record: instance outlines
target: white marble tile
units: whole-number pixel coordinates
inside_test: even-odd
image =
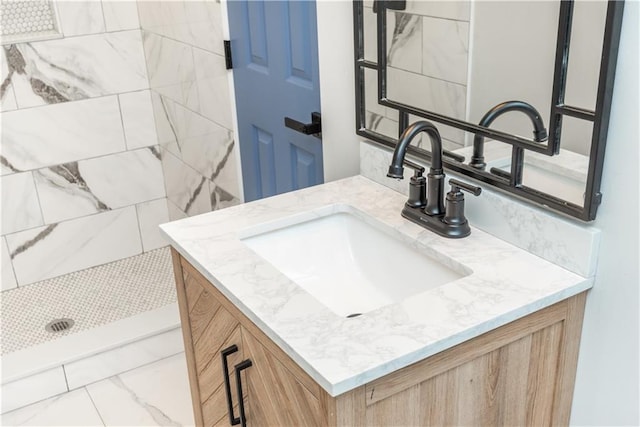
[[[233,129],[232,117],[228,76],[229,71],[225,67],[225,62],[224,57],[194,47],[193,51],[199,97],[200,109],[200,113],[204,116],[229,129]]]
[[[65,372],[69,389],[72,390],[146,364],[180,353],[184,351],[181,329],[176,327],[170,331],[137,341],[133,343],[73,362],[64,365]]]
[[[126,208],[119,209],[12,234],[6,236],[17,279],[19,285],[27,284],[142,253],[142,248],[134,206]]]
[[[456,20],[469,21],[470,17],[471,0],[409,0],[407,3],[406,13],[411,13],[435,17],[452,19]]]
[[[168,151],[163,150],[162,161],[167,194],[167,198],[171,201],[182,211],[191,216],[211,211],[211,204],[207,178],[203,176]]]
[[[237,205],[241,203],[240,199],[230,191],[214,182],[209,181],[209,188],[212,210],[217,210]]]
[[[77,1],[60,1],[56,2],[62,31],[65,37],[92,34],[100,33],[105,31],[105,27],[102,6],[100,1],[90,0],[85,0]]]
[[[9,69],[21,67],[21,62],[25,62],[23,72],[14,74],[12,79],[19,108],[90,98],[149,88],[145,60],[140,29],[86,36],[15,45],[17,53],[14,60],[9,62]]]
[[[187,29],[191,37],[191,45],[220,55],[224,55],[223,41],[222,22],[221,2],[217,1],[206,0],[204,1],[185,1],[185,11],[188,25],[183,28]]]
[[[2,191],[1,232],[2,235],[12,233],[39,226],[43,224],[43,219],[32,173],[26,172],[0,177],[0,187]]]
[[[159,0],[155,1],[144,1],[138,2],[138,10],[141,27],[162,34],[162,31],[169,29],[172,25],[185,24],[187,21],[186,13],[183,1],[168,1]],[[171,33],[167,32],[165,35],[170,36]]]
[[[200,101],[197,80],[191,80],[174,84],[154,87],[154,90],[164,98],[167,98],[193,111],[200,111]]]
[[[21,110],[3,113],[2,122],[2,136],[1,147],[3,157],[17,170],[30,170],[117,152],[126,150],[117,98],[116,96],[101,98]]]
[[[164,148],[168,148],[171,145],[175,146],[178,136],[173,124],[175,113],[175,102],[172,102],[161,95],[155,90],[151,90],[151,97],[156,127],[156,132],[159,144]],[[176,146],[173,149],[174,154],[180,154]]]
[[[35,174],[37,186],[45,222],[50,224],[99,212],[123,207],[146,201],[158,199],[165,196],[164,182],[159,149],[155,146],[55,166],[38,170]]]
[[[102,0],[102,5],[106,27],[106,31],[119,31],[139,28],[140,26],[138,17],[137,2],[133,0]]]
[[[17,420],[21,419],[17,413],[7,414],[8,412],[47,398],[66,392],[68,390],[63,369],[59,366],[25,378],[7,383],[3,383],[1,388],[2,400],[1,413],[4,414],[0,419],[2,425],[16,425]]]
[[[234,149],[234,136],[232,131],[164,97],[154,97],[154,105],[159,129],[159,139],[162,146],[189,166],[204,176],[238,196],[238,182]]]
[[[143,41],[147,64],[149,72],[149,81],[151,88],[153,88],[176,85],[176,84],[195,80],[195,72],[193,60],[192,50],[189,45],[145,31],[143,33]]]
[[[388,95],[390,99],[408,104],[429,111],[435,111],[450,117],[464,119],[466,111],[466,86],[405,71],[389,67],[388,72]],[[459,130],[440,125],[437,126],[443,137],[460,143],[464,143],[464,132]],[[397,111],[390,110],[387,114],[392,114],[392,119],[397,119]],[[408,122],[413,122],[415,118],[411,118]]]
[[[10,81],[12,76],[9,75],[8,65],[6,59],[6,53],[4,47],[0,51],[0,85],[2,85],[2,91],[0,94],[0,111],[8,111],[16,109],[17,105],[14,93],[13,86]]]
[[[154,115],[150,91],[147,90],[121,94],[120,93],[119,98],[127,149],[132,150],[138,148],[150,146],[158,144]]]
[[[420,73],[422,68],[423,53],[422,46],[422,20],[420,16],[405,13],[395,12],[387,14],[387,33],[388,65],[405,70]]]
[[[185,356],[182,353],[152,364],[88,386],[87,389],[92,398],[106,425],[125,425],[148,426],[166,425],[177,426],[194,426]]]
[[[469,23],[437,18],[423,17],[422,47],[423,51],[422,62],[422,74],[467,86],[468,47],[469,43]]]
[[[392,67],[388,69],[388,98],[431,111],[436,111],[447,116],[462,119],[464,120],[466,100],[466,87],[462,85],[448,82],[396,69]]]
[[[1,272],[1,279],[0,290],[3,291],[15,288],[17,285],[11,262],[11,260],[5,238],[3,236],[0,240],[1,262],[0,266]]]
[[[169,221],[169,214],[167,204],[167,198],[151,201],[139,204],[136,206],[143,247],[144,252],[166,246],[169,244],[160,234],[158,225]]]
[[[189,216],[185,213],[170,200],[168,198],[167,202],[169,214],[170,221],[175,221],[181,219],[187,218]]]
[[[103,426],[104,424],[86,389],[85,388],[71,392],[66,393],[3,415],[2,420],[3,425],[18,426],[81,426],[86,427],[99,426]]]
[[[17,109],[17,105],[13,88],[13,87],[10,83],[5,89],[2,95],[0,106],[0,111],[4,112],[13,110]]]

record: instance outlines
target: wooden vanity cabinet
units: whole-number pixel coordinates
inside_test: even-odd
[[[250,366],[240,372],[246,426],[391,426],[462,425],[568,425],[572,398],[585,298],[583,293],[529,315],[336,397],[331,397],[282,350],[246,317],[193,267],[176,252],[172,250],[195,420],[198,426],[231,426],[226,389],[228,383],[235,418],[240,416],[235,367],[244,361],[250,361]],[[229,376],[224,373],[221,351],[234,345],[238,348],[227,357]]]

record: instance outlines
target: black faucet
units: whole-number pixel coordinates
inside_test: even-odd
[[[450,180],[451,190],[446,196],[446,210],[443,196],[445,175],[443,171],[442,162],[443,151],[441,137],[436,127],[428,121],[418,121],[406,128],[395,148],[387,176],[392,178],[403,179],[403,163],[415,169],[415,175],[411,178],[410,187],[410,197],[402,211],[402,216],[445,237],[456,238],[467,237],[470,233],[469,223],[464,216],[464,197],[461,190],[465,190],[479,196],[481,189],[455,180]],[[421,132],[425,132],[429,136],[431,144],[431,165],[426,182],[422,174],[425,169],[405,160],[406,153],[411,140]],[[428,188],[428,198],[426,193]]]
[[[524,113],[530,118],[534,128],[534,141],[539,142],[546,141],[548,136],[544,123],[539,112],[531,105],[522,101],[509,101],[497,105],[490,109],[482,118],[479,123],[480,126],[487,127],[497,118],[506,112],[517,111]],[[473,144],[473,153],[469,165],[477,169],[483,170],[486,166],[484,159],[484,136],[475,133]],[[514,147],[514,155],[518,160],[522,161],[522,149]]]

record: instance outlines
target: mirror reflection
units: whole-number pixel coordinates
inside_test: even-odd
[[[550,125],[556,44],[558,33],[559,1],[408,1],[404,11],[386,10],[387,74],[387,99],[476,124],[495,106],[515,99],[530,104],[539,114],[547,129]],[[543,154],[525,151],[522,184],[580,206],[584,203],[593,128],[592,122],[565,116],[561,128],[561,146],[559,155],[550,157]],[[589,110],[595,110],[607,1],[577,1],[574,7],[565,103]],[[377,104],[377,74],[375,70],[365,70],[366,127],[391,138],[398,135],[398,111]],[[531,118],[516,110],[495,117],[488,127],[545,144],[545,139],[536,139]],[[436,123],[442,136],[444,149],[464,154],[468,164],[473,151],[474,134]],[[485,170],[510,171],[512,146],[487,139],[484,143]],[[364,2],[364,59],[377,62],[376,17],[371,2]]]

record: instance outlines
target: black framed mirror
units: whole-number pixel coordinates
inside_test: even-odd
[[[445,150],[444,167],[549,209],[586,221],[594,220],[601,200],[600,187],[624,2],[620,1],[492,2],[451,1],[443,2],[353,0],[356,91],[356,134],[393,149],[398,137],[410,122],[420,119],[432,121],[442,133]],[[428,160],[431,154],[419,142],[408,150],[414,156]]]

